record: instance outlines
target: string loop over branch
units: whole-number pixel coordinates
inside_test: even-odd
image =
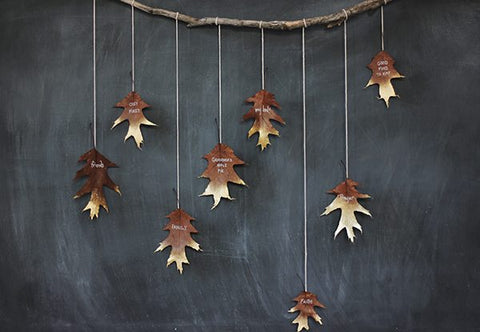
[[[385,5],[394,0],[364,0],[353,6],[331,14],[296,20],[280,20],[264,21],[244,19],[238,19],[214,17],[208,17],[198,18],[161,8],[152,7],[137,1],[133,2],[134,7],[147,13],[154,15],[161,16],[173,19],[186,23],[188,28],[210,25],[219,25],[237,27],[260,28],[275,30],[292,30],[301,28],[306,26],[322,25],[328,28],[332,28],[341,25],[345,19],[344,10],[348,12],[349,18]],[[132,6],[132,0],[118,0],[121,2]]]

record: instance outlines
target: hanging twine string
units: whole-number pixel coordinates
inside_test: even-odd
[[[97,109],[96,86],[96,0],[93,0],[93,24],[92,28],[93,32],[93,42],[92,40],[93,46],[93,143],[95,149],[97,145]]]
[[[307,290],[308,284],[307,271],[308,244],[307,239],[308,239],[307,232],[307,145],[306,110],[306,85],[305,62],[305,30],[307,26],[305,19],[304,20],[304,26],[302,29],[302,94],[303,116],[303,184],[304,206],[304,286],[306,292]]]
[[[349,142],[348,135],[348,73],[347,43],[347,24],[348,16],[347,12],[343,9],[346,18],[345,19],[343,24],[344,26],[344,81],[345,89],[344,93],[345,103],[345,174],[346,178],[349,178],[349,147],[348,140]]]
[[[131,82],[132,87],[132,91],[135,91],[135,27],[134,14],[135,8],[134,6],[135,0],[132,0],[131,5],[131,54],[132,54],[131,58],[132,64],[131,63],[132,68],[131,72],[131,76],[132,84]]]
[[[261,30],[261,68],[262,86],[262,90],[266,89],[265,88],[265,70],[264,51],[264,30],[262,26],[263,21],[260,21],[259,26]]]
[[[175,65],[176,87],[176,189],[177,187],[176,194],[176,199],[177,209],[181,208],[180,207],[180,160],[179,151],[180,147],[179,126],[179,48],[178,25],[178,17],[179,13],[177,12],[175,20]]]
[[[381,9],[381,39],[382,51],[384,51],[384,9],[382,4]],[[386,0],[385,0],[385,4],[386,4]]]
[[[218,116],[219,120],[218,123],[219,139],[219,143],[222,143],[222,72],[221,51],[221,25],[218,25],[218,18],[217,16],[215,23],[217,25],[218,29],[218,99],[219,109]]]

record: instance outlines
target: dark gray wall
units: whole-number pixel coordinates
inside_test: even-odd
[[[191,263],[181,277],[173,266],[165,268],[169,250],[153,255],[156,244],[166,237],[164,216],[174,209],[175,163],[174,22],[137,12],[137,90],[152,107],[145,113],[159,128],[144,128],[145,146],[141,153],[131,140],[123,144],[126,125],[111,131],[110,126],[120,111],[111,107],[129,92],[130,8],[116,1],[98,1],[98,149],[121,167],[109,172],[124,194],[106,193],[111,212],[92,223],[82,209],[88,199],[71,199],[83,182],[73,182],[78,157],[91,147],[89,128],[92,107],[91,40],[91,1],[2,1],[0,78],[2,107],[0,126],[1,151],[0,236],[0,327],[6,331],[294,331],[291,299],[303,288],[298,276],[303,277],[301,66],[300,32],[266,32],[267,88],[275,93],[287,126],[280,128],[281,136],[262,154],[246,136],[251,124],[240,121],[249,106],[242,102],[260,88],[259,30],[223,28],[224,139],[249,166],[237,168],[249,188],[230,186],[235,202],[222,201],[218,208],[210,212],[212,198],[199,198],[208,181],[197,178],[207,165],[201,157],[216,144],[217,84],[216,28],[191,29],[180,24],[181,206],[195,217],[199,234],[194,236],[205,251],[187,251]],[[311,325],[312,331],[480,331],[479,256],[480,175],[478,66],[480,2],[476,1],[404,1],[395,1],[386,8],[386,49],[397,59],[397,69],[407,77],[394,83],[402,99],[395,99],[387,112],[375,87],[363,89],[371,74],[366,66],[379,49],[379,10],[349,20],[350,123],[351,177],[362,183],[360,189],[373,197],[363,203],[373,214],[373,219],[359,215],[364,231],[352,245],[343,234],[332,240],[340,213],[319,217],[333,197],[325,193],[343,179],[343,171],[338,162],[344,158],[343,113],[343,30],[314,27],[307,29],[308,183],[309,287],[329,309],[321,311],[325,326]],[[316,0],[220,1],[145,1],[194,15],[280,19],[299,18],[329,13],[357,2]]]

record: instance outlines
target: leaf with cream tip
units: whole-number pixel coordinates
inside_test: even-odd
[[[361,225],[356,221],[355,212],[359,212],[367,215],[371,217],[370,212],[358,203],[357,199],[371,198],[368,194],[359,193],[356,188],[359,184],[351,179],[346,179],[329,192],[337,195],[333,202],[325,208],[325,210],[322,215],[327,215],[337,209],[341,209],[341,217],[337,228],[335,232],[334,238],[344,229],[346,229],[347,235],[350,241],[353,242],[355,237],[354,228],[362,231]]]
[[[247,99],[246,102],[253,103],[253,105],[247,113],[243,116],[243,120],[254,119],[254,123],[248,133],[249,138],[253,135],[258,132],[259,134],[257,146],[260,145],[262,152],[270,143],[269,134],[279,136],[278,130],[273,127],[271,120],[275,120],[285,126],[285,121],[274,111],[273,107],[280,109],[280,106],[275,99],[274,94],[262,89],[253,96]]]
[[[111,162],[94,148],[93,148],[80,157],[79,161],[84,161],[87,163],[76,173],[75,180],[84,177],[88,177],[87,181],[77,193],[74,197],[74,199],[81,197],[86,194],[91,193],[90,199],[83,211],[90,210],[90,219],[98,218],[99,210],[100,206],[104,208],[108,213],[109,210],[103,190],[103,185],[113,190],[119,194],[121,194],[119,187],[111,179],[108,174],[108,168],[114,167],[118,167],[115,163]]]
[[[389,99],[392,97],[399,97],[395,92],[391,80],[398,78],[405,78],[394,67],[395,60],[385,51],[380,51],[372,60],[370,64],[367,67],[372,71],[372,75],[366,87],[377,84],[379,85],[379,99],[383,99],[385,102],[388,109],[389,106]]]
[[[204,157],[208,162],[207,168],[200,177],[208,178],[210,181],[206,189],[200,196],[206,196],[213,195],[214,202],[212,209],[216,207],[222,198],[233,200],[229,193],[228,182],[246,186],[245,182],[241,179],[235,171],[234,166],[239,165],[243,165],[246,163],[236,156],[231,148],[227,144],[219,143]]]
[[[193,234],[199,233],[191,223],[195,219],[181,209],[177,209],[168,215],[169,221],[167,225],[162,229],[170,232],[167,238],[159,244],[159,247],[154,251],[157,252],[161,251],[170,246],[172,247],[167,263],[167,267],[174,262],[176,263],[176,267],[181,275],[183,272],[183,264],[190,264],[186,256],[185,248],[189,247],[197,251],[202,251],[199,244],[191,237],[192,232]]]
[[[298,303],[288,311],[292,313],[298,311],[299,313],[295,320],[292,321],[292,324],[297,324],[297,332],[299,332],[303,329],[309,330],[308,318],[310,317],[322,326],[322,321],[320,316],[315,312],[315,307],[326,308],[323,304],[319,302],[315,294],[306,291],[302,291],[294,300]]]
[[[154,123],[147,120],[142,110],[151,106],[145,103],[137,92],[132,91],[123,99],[115,105],[115,107],[124,108],[122,113],[114,122],[111,129],[115,127],[119,124],[128,119],[129,124],[129,128],[124,140],[125,142],[129,137],[133,137],[135,141],[138,148],[140,149],[144,141],[140,126],[142,125],[153,126],[158,126]]]

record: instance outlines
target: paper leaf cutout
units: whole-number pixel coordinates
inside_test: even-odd
[[[309,330],[308,319],[310,317],[312,318],[322,326],[322,322],[320,316],[319,317],[315,310],[315,307],[326,308],[323,304],[319,302],[315,294],[309,292],[303,291],[296,298],[292,299],[298,303],[288,311],[292,313],[298,311],[299,313],[295,320],[292,321],[292,324],[298,324],[297,328],[297,332],[301,331],[303,329]]]
[[[166,226],[162,229],[170,232],[167,238],[161,242],[159,246],[154,252],[164,251],[162,250],[171,245],[172,248],[167,263],[167,268],[171,263],[176,262],[177,269],[182,275],[183,269],[183,264],[190,264],[186,256],[185,249],[187,246],[198,251],[201,251],[200,245],[191,237],[191,233],[198,233],[191,223],[191,221],[196,220],[181,209],[176,209],[167,216],[170,220]]]
[[[253,135],[258,132],[259,134],[257,146],[260,145],[262,151],[270,144],[269,137],[270,134],[279,136],[278,130],[273,127],[271,120],[274,120],[284,125],[285,121],[271,108],[274,107],[280,110],[280,105],[277,103],[273,94],[265,90],[261,90],[253,96],[247,99],[246,102],[255,104],[250,109],[243,117],[244,120],[255,119],[253,125],[247,134],[249,138]]]
[[[225,144],[219,143],[204,157],[208,162],[207,169],[202,173],[201,177],[210,179],[210,181],[206,189],[200,196],[204,196],[213,195],[214,203],[212,209],[216,207],[222,198],[233,200],[229,195],[228,182],[246,186],[245,182],[238,176],[234,169],[234,165],[243,165],[246,163],[238,158],[230,147]]]
[[[389,99],[392,97],[399,97],[395,92],[391,80],[397,78],[404,78],[394,67],[395,60],[385,51],[380,51],[372,60],[370,64],[367,67],[372,71],[372,75],[369,81],[366,86],[367,87],[375,84],[379,84],[379,99],[383,99],[385,102],[388,109],[389,106]]]
[[[361,225],[356,221],[355,212],[359,212],[367,215],[371,217],[370,212],[358,203],[357,198],[363,199],[371,197],[367,194],[359,193],[356,188],[359,184],[351,179],[347,179],[329,192],[337,195],[333,202],[328,206],[325,209],[322,215],[327,215],[331,212],[337,209],[341,209],[341,217],[338,226],[335,232],[334,239],[345,227],[349,241],[354,242],[355,235],[353,228],[355,228],[362,231]]]
[[[87,181],[74,197],[76,199],[88,193],[92,193],[90,199],[83,211],[90,210],[90,218],[98,217],[100,205],[108,212],[109,210],[103,190],[103,186],[106,186],[121,195],[119,187],[112,181],[107,172],[109,167],[118,167],[116,164],[110,161],[101,154],[94,148],[93,148],[80,157],[79,161],[85,161],[86,163],[84,167],[77,171],[75,179],[78,179],[84,177],[88,177]]]
[[[132,91],[122,100],[115,105],[115,107],[124,108],[122,114],[115,120],[113,124],[112,129],[127,119],[129,123],[129,128],[124,140],[126,141],[129,137],[133,137],[135,141],[138,148],[141,149],[141,145],[143,144],[143,137],[140,126],[142,125],[153,126],[157,126],[155,123],[151,122],[145,117],[142,110],[151,106],[145,103],[137,92]]]

